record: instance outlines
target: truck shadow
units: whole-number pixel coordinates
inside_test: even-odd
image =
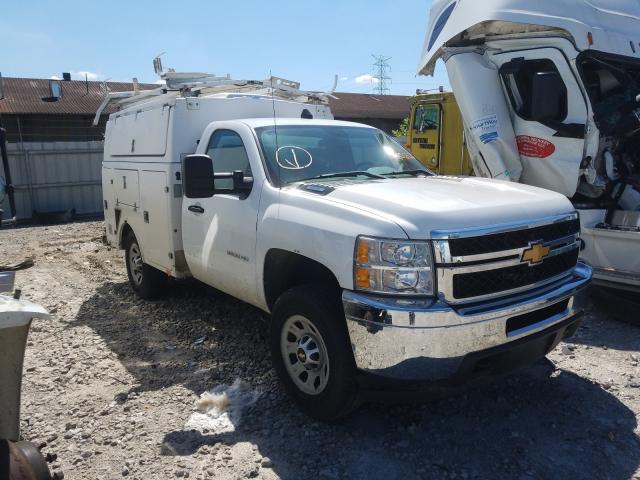
[[[218,384],[232,384],[237,377],[247,381],[262,393],[255,404],[247,408],[234,432],[218,434],[179,428],[165,434],[163,454],[187,456],[222,443],[233,446],[247,441],[257,446],[260,455],[271,458],[274,473],[285,479],[307,476],[314,478],[459,478],[463,479],[504,478],[530,479],[565,478],[632,478],[640,464],[640,441],[634,432],[637,427],[636,415],[611,393],[571,372],[536,367],[489,386],[472,390],[464,394],[427,403],[395,406],[368,404],[336,426],[318,423],[301,414],[279,388],[270,365],[264,313],[194,281],[175,284],[167,298],[152,302],[137,300],[126,283],[105,283],[80,309],[73,325],[88,325],[98,333],[138,382],[132,391],[152,391],[180,384],[198,394]],[[260,476],[260,467],[249,458],[247,475]],[[225,463],[216,457],[211,461]]]
[[[581,327],[573,337],[567,340],[567,343],[579,344],[596,347],[627,351],[631,353],[640,354],[640,303],[637,298],[633,302],[626,298],[627,294],[621,298],[614,295],[607,295],[605,291],[592,287],[589,292],[590,301],[585,307],[585,318]]]
[[[315,422],[301,415],[286,398],[264,398],[250,408],[234,432],[217,435],[188,430],[170,432],[164,437],[165,453],[180,456],[191,455],[204,447],[221,443],[232,445],[247,442],[257,445],[260,454],[271,459],[277,474],[283,479],[298,478],[303,467],[315,478],[363,478],[372,479],[407,478],[497,478],[540,479],[561,478],[584,479],[603,478],[632,479],[640,463],[640,441],[634,432],[637,424],[634,414],[612,395],[582,378],[569,372],[558,372],[550,377],[538,368],[509,378],[506,382],[468,392],[464,395],[424,404],[399,406],[367,405],[340,424],[328,425]],[[323,452],[309,455],[304,452]]]
[[[204,386],[232,382],[236,377],[248,374],[263,377],[271,370],[266,338],[267,331],[264,313],[194,280],[173,283],[166,298],[153,301],[141,300],[134,295],[128,283],[107,283],[98,288],[95,295],[82,304],[71,327],[87,325],[99,334],[125,367],[139,382],[134,391],[158,390],[178,383],[200,394]],[[246,367],[251,364],[250,372]]]

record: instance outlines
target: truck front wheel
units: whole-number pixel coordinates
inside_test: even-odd
[[[128,237],[125,243],[125,260],[129,281],[132,287],[139,297],[145,299],[157,298],[165,292],[167,280],[167,275],[143,262],[142,252],[138,242],[135,236],[131,233]]]
[[[324,421],[332,421],[348,414],[356,406],[357,392],[355,380],[355,364],[349,340],[339,294],[336,290],[319,285],[308,285],[294,288],[284,293],[278,300],[273,310],[271,329],[271,352],[274,366],[287,391],[302,410],[314,418]]]

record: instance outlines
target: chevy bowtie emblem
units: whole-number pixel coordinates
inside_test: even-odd
[[[539,243],[534,245],[533,245],[528,249],[523,252],[522,260],[520,261],[529,263],[531,265],[535,265],[540,263],[549,255],[550,251],[550,247],[545,246]]]

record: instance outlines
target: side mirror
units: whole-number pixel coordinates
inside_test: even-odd
[[[248,194],[251,190],[253,186],[253,177],[245,176],[243,171],[238,170],[233,172],[233,188],[235,192],[243,194],[244,193]]]
[[[566,87],[559,72],[555,71],[536,72],[532,77],[531,94],[531,109],[530,120],[542,123],[550,121],[562,121],[566,118],[567,112],[567,92]]]
[[[215,194],[235,194],[240,195],[241,198],[246,198],[252,190],[253,184],[253,177],[245,176],[244,172],[240,170],[236,170],[232,172],[215,173],[213,178],[219,182],[215,189]]]
[[[185,196],[188,198],[209,198],[213,196],[215,192],[213,162],[211,158],[207,155],[199,155],[195,154],[186,156],[183,160],[183,179]]]

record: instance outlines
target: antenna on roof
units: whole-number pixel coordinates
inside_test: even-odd
[[[335,74],[334,79],[333,85],[329,93],[331,94],[335,92],[337,88],[338,84],[338,74]]]
[[[167,52],[163,52],[159,54],[153,59],[153,64],[155,73],[161,77],[164,72],[162,62],[160,57],[166,53]]]
[[[279,145],[277,128],[276,111],[273,83],[274,78],[271,71],[270,72],[271,97],[272,103],[273,115],[273,119],[275,138],[275,161],[277,169],[278,179],[278,185],[281,189],[281,177],[280,166],[278,161]]]

